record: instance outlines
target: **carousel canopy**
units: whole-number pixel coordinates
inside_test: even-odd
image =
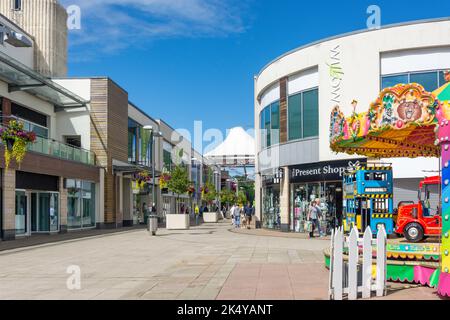
[[[450,94],[450,87],[448,83],[433,93],[426,92],[420,84],[401,84],[383,90],[375,102],[371,104],[368,112],[358,114],[354,113],[346,119],[338,107],[334,108],[331,115],[330,140],[330,146],[333,151],[361,155],[373,158],[410,157],[439,157],[441,148],[436,144],[437,134],[437,128],[441,119],[450,119],[445,113],[450,113],[446,104]],[[353,101],[353,107],[356,108],[357,101]]]
[[[205,156],[209,161],[219,165],[230,166],[237,166],[254,165],[255,157],[255,139],[241,127],[235,127],[230,130],[228,135],[224,141],[214,149],[206,154]]]

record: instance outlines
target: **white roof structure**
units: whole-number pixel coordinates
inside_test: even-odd
[[[215,164],[225,166],[248,166],[246,165],[254,166],[255,162],[255,153],[256,149],[255,144],[255,139],[241,127],[235,127],[230,130],[228,135],[224,141],[214,149],[203,156]]]

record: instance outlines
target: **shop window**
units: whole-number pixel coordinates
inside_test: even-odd
[[[294,140],[302,138],[302,117],[301,119],[302,114],[302,110],[301,101],[302,97],[301,94],[295,94],[297,95],[290,96],[288,100],[288,116],[289,140]]]
[[[84,181],[69,179],[66,182],[66,187],[68,196],[67,203],[68,225],[68,229],[75,229],[95,227],[96,219],[95,204],[96,200],[95,195],[95,183]]]
[[[264,116],[265,114],[263,110],[260,114],[260,129],[261,147],[263,150],[266,146],[265,135],[265,121]]]
[[[265,115],[265,126],[266,142],[266,146],[269,147],[271,146],[271,140],[270,123],[271,119],[270,114],[271,116],[270,107],[266,107],[264,111]]]
[[[261,112],[259,118],[260,122],[260,126],[261,148],[263,149],[279,143],[279,130],[280,126],[279,101],[276,101],[269,105],[264,108]]]
[[[312,90],[303,93],[303,121],[304,121],[303,125],[304,131],[303,137],[305,138],[318,136],[319,134],[318,102],[318,90]]]
[[[445,81],[443,71],[429,71],[425,72],[406,73],[394,75],[390,75],[382,76],[381,83],[382,89],[395,86],[395,85],[400,84],[417,83],[422,85],[426,91],[432,92],[437,89],[441,86],[445,84]]]
[[[410,79],[409,82],[412,83],[418,83],[422,85],[426,91],[432,92],[438,88],[438,74],[435,72],[428,72],[426,73],[414,73],[410,75]]]
[[[438,79],[439,83],[439,87],[444,86],[442,85],[446,84],[445,76],[444,75],[444,71],[440,71],[439,74]]]
[[[387,76],[382,77],[382,89],[395,86],[396,85],[402,83],[409,83],[409,79],[407,74],[405,74],[401,75]]]
[[[294,140],[318,136],[319,121],[318,89],[312,89],[314,90],[309,90],[290,96],[288,100],[288,134],[289,140]]]
[[[277,102],[271,105],[271,131],[272,145],[275,145],[279,143],[279,137],[280,121],[279,106],[279,102]]]

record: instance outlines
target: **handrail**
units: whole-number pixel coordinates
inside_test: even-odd
[[[88,165],[95,166],[96,164],[96,157],[94,152],[81,148],[69,145],[50,138],[45,138],[40,136],[36,136],[36,142],[27,145],[27,150],[33,152],[42,154],[47,155],[61,159],[66,160],[83,163]],[[4,127],[3,125],[0,125],[0,129]]]

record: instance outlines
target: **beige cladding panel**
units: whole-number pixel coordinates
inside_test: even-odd
[[[34,37],[35,43],[35,70],[46,76],[65,76],[67,73],[67,11],[55,0],[22,0],[22,11],[12,11],[13,1],[9,0],[0,0],[0,12],[21,27],[27,32]]]

